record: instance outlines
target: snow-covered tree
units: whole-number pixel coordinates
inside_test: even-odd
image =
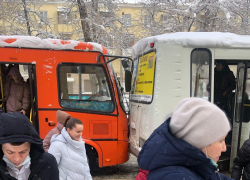
[[[6,35],[29,35],[40,36],[45,38],[50,37],[56,37],[53,35],[53,31],[49,23],[49,19],[44,15],[42,11],[40,11],[41,6],[44,4],[44,0],[1,0],[0,3],[0,22],[1,26],[0,33]]]
[[[224,8],[229,12],[230,20],[230,24],[232,24],[236,26],[238,28],[234,31],[239,34],[249,34],[250,32],[249,26],[250,24],[249,20],[250,10],[250,1],[248,0],[224,0],[223,3]]]
[[[88,42],[91,41],[99,43],[111,49],[115,47],[118,51],[126,48],[124,42],[128,33],[127,27],[123,26],[122,16],[119,12],[119,8],[118,5],[119,1],[109,0],[67,0],[64,6],[65,10],[64,13],[68,20],[64,25],[65,31],[72,32],[72,36],[75,39],[84,41]]]
[[[144,32],[143,34],[147,33],[147,35],[155,35],[169,32],[186,31],[199,31],[206,32],[211,31],[232,32],[242,34],[248,34],[249,30],[248,14],[249,12],[249,0],[183,0],[142,0],[138,2],[143,6],[141,13],[142,21],[144,25]]]

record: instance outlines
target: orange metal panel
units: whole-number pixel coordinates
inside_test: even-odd
[[[102,147],[103,155],[103,166],[110,166],[124,163],[129,160],[128,142],[122,141],[95,141]]]
[[[92,121],[90,121],[90,138],[93,139],[99,139],[101,138],[106,139],[110,138],[111,140],[112,136],[112,121],[96,120]],[[115,127],[114,127],[115,129],[117,128]]]
[[[94,138],[91,138],[91,131],[90,127],[91,122],[111,122],[110,125],[111,123],[110,129],[111,129],[109,138],[112,139],[117,139],[117,117],[115,116],[111,116],[94,114],[78,112],[76,112],[64,111],[71,115],[71,117],[77,118],[81,120],[83,122],[84,128],[82,136],[87,139],[106,139],[108,138],[102,135],[95,135]],[[48,124],[49,121],[56,121],[56,111],[49,110],[51,111],[40,110],[39,113],[39,123],[40,135],[42,139],[45,137],[50,129],[54,128],[55,127],[50,127]],[[46,122],[46,117],[48,120],[48,122]]]

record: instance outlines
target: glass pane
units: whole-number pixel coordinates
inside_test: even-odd
[[[250,120],[250,68],[248,68],[247,71],[246,88],[245,86],[246,90],[245,88],[244,101],[243,112],[243,116],[242,121],[245,122],[249,122]]]
[[[131,95],[130,100],[143,103],[151,103],[153,100],[153,96],[154,90],[153,92],[154,86],[155,74],[156,52],[154,51],[145,54],[139,57],[139,60],[135,60],[134,66],[134,70],[132,78],[132,82]]]
[[[62,65],[59,69],[60,84],[61,100],[61,106],[67,108],[71,108],[102,111],[108,112],[112,112],[114,110],[114,106],[112,100],[106,76],[103,68],[99,66],[90,65],[72,66]]]
[[[198,51],[193,51],[191,59],[192,67],[191,66],[192,70],[191,80],[192,78],[191,85],[191,96],[194,97],[199,97],[208,100],[210,100],[210,68],[211,60],[209,52],[204,50],[196,50]]]
[[[120,84],[120,81],[119,83],[116,75],[114,72],[114,70],[112,64],[113,63],[108,63],[108,65],[113,75],[116,85],[119,98],[120,104],[122,108],[125,112],[128,112],[129,111],[129,107],[127,99],[125,99],[126,97],[123,93],[121,89],[122,88]]]
[[[240,64],[239,67],[238,71],[237,84],[237,88],[236,101],[235,106],[236,104],[235,113],[235,121],[238,122],[240,121],[240,116],[242,99],[243,91],[244,75],[244,68],[245,70],[244,64]]]

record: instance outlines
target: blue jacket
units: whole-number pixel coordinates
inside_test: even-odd
[[[166,121],[156,129],[145,143],[138,157],[138,163],[141,169],[145,170],[149,170],[147,180],[207,180],[230,180],[230,178],[217,172],[217,168],[210,163],[210,159],[208,159],[202,151],[197,148],[192,146],[183,140],[177,138],[172,135],[169,129],[170,118]]]

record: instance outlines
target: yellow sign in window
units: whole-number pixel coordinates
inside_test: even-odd
[[[134,83],[134,90],[132,95],[131,96],[132,100],[148,102],[150,102],[152,101],[153,91],[154,80],[155,66],[155,52],[151,52],[147,54],[140,57],[139,60],[137,69],[136,80]]]

